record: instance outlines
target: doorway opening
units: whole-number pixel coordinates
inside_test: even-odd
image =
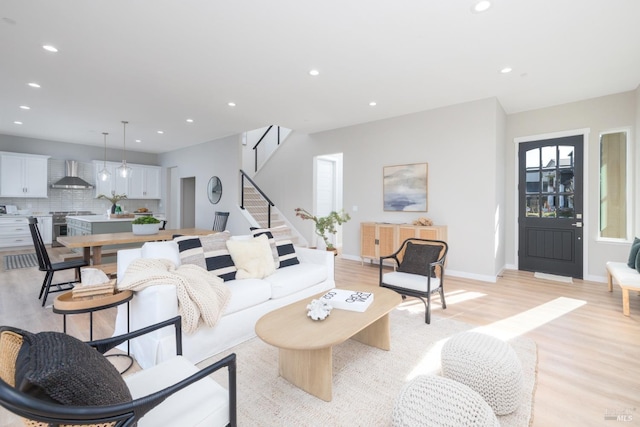
[[[314,212],[319,216],[325,216],[334,211],[338,212],[343,209],[343,154],[341,153],[316,156],[314,164],[314,189],[315,194],[314,201]],[[338,227],[338,232],[331,239],[332,244],[337,248],[342,246],[342,232],[341,227]],[[314,235],[315,242],[314,245],[324,245],[323,241]]]
[[[187,177],[181,179],[181,190],[180,221],[180,228],[195,228],[195,221],[196,181],[195,177]]]

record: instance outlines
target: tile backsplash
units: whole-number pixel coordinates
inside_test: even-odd
[[[0,204],[16,205],[20,209],[29,210],[33,213],[37,214],[55,211],[76,211],[80,210],[89,211],[98,214],[103,214],[112,205],[108,200],[96,199],[96,189],[56,189],[48,188],[48,198],[6,198],[0,197]],[[159,200],[146,200],[126,199],[118,203],[126,211],[133,211],[139,208],[144,207],[155,213],[160,213],[161,204]],[[65,176],[65,160],[49,159],[48,168],[48,187]],[[93,162],[78,162],[78,176],[95,186],[95,178]]]

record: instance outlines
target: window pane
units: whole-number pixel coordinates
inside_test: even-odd
[[[627,239],[627,204],[626,200],[627,180],[627,131],[602,134],[600,140],[600,237]]]

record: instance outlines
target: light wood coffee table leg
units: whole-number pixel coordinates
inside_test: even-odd
[[[385,350],[390,350],[390,319],[389,314],[386,314],[363,330],[353,336],[352,339],[367,345],[379,348]]]
[[[279,349],[279,372],[282,377],[298,387],[323,400],[328,401],[332,401],[332,347],[313,350],[297,350]]]

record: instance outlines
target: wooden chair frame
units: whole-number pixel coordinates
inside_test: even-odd
[[[218,370],[226,367],[228,371],[229,413],[229,426],[233,427],[237,426],[236,401],[236,355],[233,353],[211,365],[203,368],[196,373],[162,390],[126,403],[113,405],[88,407],[68,406],[47,402],[33,397],[18,390],[0,379],[0,405],[12,412],[27,419],[49,423],[53,425],[84,425],[112,423],[116,426],[134,426],[139,419],[170,396]],[[168,326],[175,326],[177,355],[182,355],[182,335],[181,316],[173,318],[130,333],[105,339],[92,341],[87,343],[93,347],[102,354],[120,344],[126,341]]]
[[[448,251],[448,245],[446,241],[416,238],[409,238],[404,241],[396,252],[390,255],[380,257],[379,262],[379,286],[390,289],[400,294],[402,298],[411,297],[419,298],[425,304],[425,323],[430,324],[431,316],[431,295],[435,292],[439,293],[443,309],[446,309],[446,303],[444,293],[444,283],[446,258]],[[440,286],[432,290],[431,275],[425,276],[427,279],[427,287],[425,292],[405,288],[384,283],[383,277],[384,275],[383,269],[385,260],[392,260],[394,263],[393,268],[395,269],[399,267],[403,258],[408,242],[419,244],[424,244],[437,245],[442,247],[439,257],[436,261],[429,264],[429,270],[434,269],[440,281]]]

